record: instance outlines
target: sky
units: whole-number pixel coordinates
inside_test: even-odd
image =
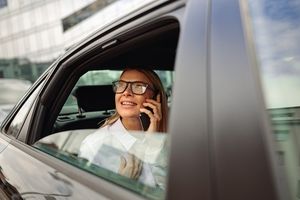
[[[268,108],[278,108],[300,106],[300,0],[249,0],[251,20],[253,20],[254,40],[259,61],[260,68],[265,97]]]

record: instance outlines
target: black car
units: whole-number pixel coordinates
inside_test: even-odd
[[[300,48],[298,44],[300,37],[300,5],[298,1],[287,1],[257,0],[251,1],[190,0],[186,1],[155,1],[92,34],[56,60],[36,82],[8,116],[2,124],[0,138],[0,199],[152,199],[259,200],[291,199],[295,200],[300,198],[299,138],[300,112]],[[114,113],[114,95],[111,88],[111,82],[117,79],[123,69],[129,66],[155,70],[163,82],[168,95],[170,113],[169,120],[169,130],[167,134],[153,134],[160,141],[166,141],[167,149],[165,157],[166,168],[161,178],[162,186],[151,186],[122,176],[88,162],[78,156],[78,150],[84,138],[98,129],[100,122]],[[106,153],[110,155],[116,149],[107,147]]]

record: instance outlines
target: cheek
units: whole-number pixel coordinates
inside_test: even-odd
[[[119,94],[115,94],[115,104],[117,104],[120,98],[120,95]]]
[[[141,105],[145,102],[145,98],[143,97],[138,97],[140,98],[136,98],[136,101],[138,105],[143,106]]]
[[[146,99],[149,98],[151,98],[146,95],[144,96],[139,96],[136,98],[137,102],[140,106],[140,107],[144,107],[143,104],[145,101],[146,103]]]
[[[121,95],[117,94],[115,94],[115,105],[117,106],[120,101]]]
[[[152,96],[154,95],[153,92],[149,91],[147,91],[144,96],[145,99],[152,99],[156,98]]]
[[[117,94],[115,96],[115,105],[117,110],[118,108],[119,104],[118,106],[120,99],[121,95]]]

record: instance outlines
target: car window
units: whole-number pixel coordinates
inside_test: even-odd
[[[299,43],[300,39],[300,5],[299,1],[283,1],[263,0],[252,0],[248,2],[250,18],[257,58],[259,65],[259,70],[263,86],[263,91],[267,109],[271,122],[274,140],[276,143],[276,151],[278,164],[283,172],[283,177],[280,177],[281,188],[287,187],[289,198],[295,200],[300,198],[300,104],[300,47]]]
[[[0,100],[0,105],[7,104],[15,104],[25,93],[29,88],[31,86],[31,82],[25,80],[11,79],[6,79],[0,78],[0,93],[6,95],[1,95]]]
[[[104,85],[111,85],[113,81],[117,80],[120,75],[122,71],[120,70],[91,70],[93,71],[89,71],[80,77],[75,86],[72,93],[69,96],[62,109],[60,113],[60,115],[66,115],[72,113],[77,113],[78,111],[78,107],[77,103],[76,98],[74,95],[74,90],[79,87],[81,86]],[[168,102],[170,105],[171,101],[172,88],[174,72],[170,71],[157,70],[156,72],[159,76],[161,80],[163,83],[166,93],[168,96]]]
[[[29,111],[32,106],[33,103],[43,84],[40,84],[35,90],[24,103],[9,125],[7,130],[6,133],[15,137],[17,137],[18,134]]]
[[[117,79],[122,71],[102,70],[92,70],[94,71],[89,71],[82,76],[81,76],[73,90],[73,91],[69,96],[62,109],[60,113],[60,115],[66,115],[70,113],[76,113],[78,112],[78,108],[76,98],[74,95],[74,89],[75,91],[77,87],[84,86],[91,85],[89,86],[96,85],[107,85],[111,84],[112,81]]]
[[[0,100],[0,125],[2,122],[9,113],[14,106],[21,98],[30,87],[31,86],[31,82],[26,80],[13,79],[5,78],[0,78],[0,95],[1,93]]]
[[[87,72],[80,77],[72,90],[58,116],[53,129],[54,134],[45,137],[36,142],[33,146],[44,152],[86,171],[133,191],[150,199],[163,199],[165,194],[166,186],[168,151],[168,134],[164,133],[145,134],[138,132],[129,132],[125,143],[121,142],[124,136],[117,132],[99,129],[103,121],[115,113],[115,95],[113,91],[112,82],[118,80],[123,70],[93,70]],[[173,83],[173,78],[174,72],[167,70],[157,70],[155,71],[162,81],[164,89],[169,97]],[[138,180],[132,177],[128,177],[121,173],[119,167],[123,161],[129,163],[141,169]],[[170,99],[168,103],[170,106]]]
[[[93,129],[82,129],[80,130],[66,131],[54,134],[44,138],[35,143],[34,147],[42,151],[81,169],[85,170],[106,180],[119,185],[148,198],[149,199],[163,199],[165,194],[166,185],[168,150],[167,144],[168,134],[156,133],[150,135],[146,135],[142,133],[135,132],[131,132],[129,136],[136,140],[134,144],[129,151],[124,151],[123,147],[119,140],[118,132],[99,132],[99,130]],[[128,163],[131,159],[133,167],[138,166],[142,168],[141,174],[140,178],[136,180],[132,178],[120,174],[118,168],[123,160],[124,158]],[[90,136],[96,140],[100,133],[102,142],[100,140],[92,146],[88,145],[83,145],[87,136]],[[98,153],[91,154],[94,150]]]

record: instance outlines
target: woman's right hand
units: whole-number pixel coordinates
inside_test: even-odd
[[[121,156],[121,160],[119,170],[119,174],[126,177],[136,180],[138,179],[141,173],[142,169],[142,161],[135,156],[131,154],[126,154],[125,156]]]
[[[140,112],[144,112],[145,113],[149,116],[150,120],[150,124],[147,131],[150,132],[157,132],[159,129],[160,122],[162,118],[162,113],[161,102],[161,98],[159,93],[156,97],[156,100],[152,99],[146,99],[146,102],[144,103],[143,104],[144,107],[148,107],[151,108],[152,111],[149,110],[145,108],[140,108]]]

